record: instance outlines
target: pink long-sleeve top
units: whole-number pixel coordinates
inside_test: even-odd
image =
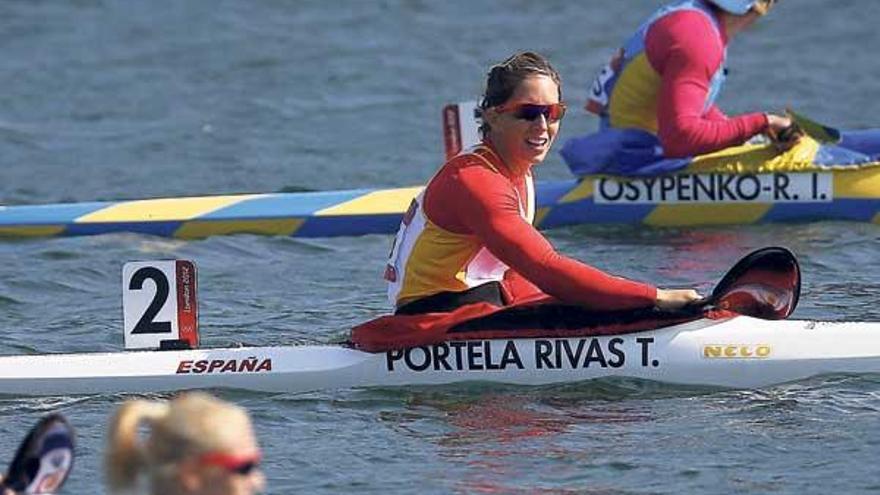
[[[658,135],[666,155],[670,157],[692,156],[742,144],[753,136],[766,130],[768,124],[767,117],[761,113],[750,113],[729,118],[715,104],[706,111],[705,104],[711,85],[712,78],[722,64],[727,43],[727,37],[722,25],[718,36],[718,30],[706,16],[697,11],[685,10],[667,15],[653,24],[646,33],[645,52],[649,62],[655,71],[661,75],[661,86],[658,98]]]

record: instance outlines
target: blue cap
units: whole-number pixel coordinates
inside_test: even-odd
[[[756,2],[755,0],[710,0],[710,2],[716,5],[723,10],[732,14],[743,15],[749,12]]]

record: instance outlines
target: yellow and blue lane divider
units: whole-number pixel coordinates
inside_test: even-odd
[[[0,207],[0,236],[11,237],[72,236],[127,232],[187,239],[239,233],[311,237],[355,235],[390,232],[397,228],[401,214],[422,187],[380,190],[374,189],[322,192],[256,194],[152,199],[127,201]]]
[[[547,228],[584,224],[645,224],[653,226],[683,226],[836,220],[880,223],[880,166],[834,170],[765,174],[700,172],[657,178],[628,179],[594,176],[578,179],[538,182],[536,226]],[[422,187],[388,189],[363,189],[340,191],[255,194],[0,207],[0,237],[76,236],[126,232],[187,239],[242,233],[304,237],[326,237],[392,233],[397,230],[401,216]]]

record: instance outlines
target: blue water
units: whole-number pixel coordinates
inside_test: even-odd
[[[462,1],[130,1],[0,2],[0,202],[11,204],[221,193],[411,185],[425,181],[441,162],[440,108],[448,102],[476,98],[488,65],[524,48],[548,54],[563,76],[565,94],[574,109],[566,119],[559,139],[591,130],[597,123],[578,110],[592,75],[626,35],[660,2]],[[220,394],[251,409],[265,453],[269,493],[808,493],[880,491],[874,460],[880,453],[880,378],[835,376],[756,391],[718,391],[621,380],[542,388],[482,386],[322,392],[302,395]],[[199,264],[203,340],[206,345],[315,343],[343,339],[348,328],[385,310],[381,268],[391,240],[384,236],[309,241],[242,235],[187,242],[130,235],[0,242],[0,353],[113,350],[121,348],[120,271],[126,260],[177,257]],[[710,287],[737,258],[752,248],[783,243],[800,255],[805,278],[798,318],[880,320],[880,225],[821,223],[798,225],[683,229],[584,227],[552,231],[548,235],[561,251],[613,272],[659,284]],[[876,94],[879,3],[863,0],[789,0],[732,44],[730,82],[719,103],[727,112],[778,110],[788,105],[829,124],[852,129],[880,124]],[[79,429],[80,454],[66,493],[104,493],[100,473],[104,421],[124,396],[32,398],[0,397],[0,427],[8,457],[27,427],[48,410],[62,410]],[[537,170],[540,179],[568,177],[556,154]]]

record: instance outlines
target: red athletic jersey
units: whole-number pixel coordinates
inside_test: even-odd
[[[649,63],[661,78],[657,109],[658,135],[666,155],[672,157],[682,157],[702,154],[741,144],[767,128],[767,117],[761,113],[751,113],[729,118],[714,105],[707,113],[704,108],[712,78],[722,63],[727,43],[726,35],[721,26],[721,37],[709,18],[699,12],[684,9],[662,17],[649,28],[645,40],[645,50]]]
[[[483,144],[471,152],[461,154],[447,162],[430,182],[421,197],[423,204],[417,206],[424,217],[419,239],[401,242],[407,235],[403,226],[396,242],[411,248],[405,260],[395,259],[395,279],[406,281],[407,271],[431,271],[439,292],[462,281],[467,266],[450,266],[438,271],[437,264],[452,260],[458,265],[462,264],[462,258],[449,251],[458,245],[472,254],[476,247],[484,248],[508,268],[503,274],[503,283],[511,303],[547,294],[564,303],[577,304],[589,308],[610,310],[649,307],[655,303],[656,287],[614,276],[558,253],[550,243],[527,219],[534,206],[528,204],[527,184],[531,176],[513,176],[489,145]],[[429,238],[432,246],[442,246],[445,259],[436,259],[428,248],[418,251],[422,236]],[[402,293],[395,301],[408,302]],[[481,159],[473,159],[478,153]]]

